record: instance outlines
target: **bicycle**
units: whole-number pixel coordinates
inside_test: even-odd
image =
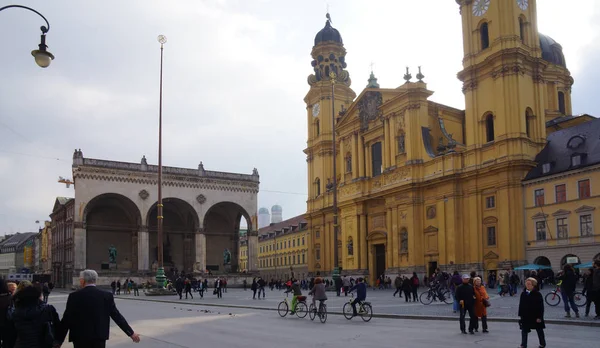
[[[298,296],[297,299],[296,309],[295,314],[300,318],[305,318],[308,313],[308,307],[306,303],[306,296]],[[290,295],[286,295],[286,298],[278,304],[278,313],[281,317],[285,317],[290,311],[290,306],[287,299]]]
[[[560,285],[558,285],[556,289],[549,292],[544,298],[546,303],[550,306],[558,306],[561,302],[561,294]],[[587,301],[587,296],[577,290],[574,294],[574,300],[577,307],[584,307]]]
[[[447,289],[443,291],[434,289],[430,287],[427,291],[422,293],[419,297],[420,302],[425,305],[431,304],[434,300],[439,299],[447,304],[452,304],[453,302],[452,296],[451,292]],[[441,297],[439,296],[441,292]]]
[[[358,310],[358,314],[364,322],[369,322],[372,318],[373,313],[371,303],[366,301],[362,301],[358,303],[359,307]],[[343,309],[343,314],[346,319],[350,320],[354,317],[354,313],[353,309],[352,304],[355,294],[351,293],[351,297],[348,302],[344,304]]]
[[[313,320],[318,316],[321,322],[321,323],[325,323],[327,319],[327,307],[325,303],[325,300],[319,300],[319,306],[318,311],[312,303],[309,307],[309,316],[311,320]]]

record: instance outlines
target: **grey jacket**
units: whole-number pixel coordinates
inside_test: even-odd
[[[315,300],[327,300],[327,298],[325,288],[325,284],[322,283],[316,284],[314,286],[308,294],[313,295]]]

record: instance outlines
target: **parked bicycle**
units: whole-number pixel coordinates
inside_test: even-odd
[[[367,322],[371,320],[373,313],[371,303],[366,301],[362,301],[358,303],[359,309],[358,307],[357,313],[362,319],[363,321]],[[346,319],[350,320],[354,317],[354,313],[352,305],[354,298],[354,294],[352,293],[350,298],[348,302],[344,304],[343,309],[343,314]]]
[[[321,322],[321,323],[325,323],[327,319],[327,307],[325,303],[325,300],[319,300],[319,306],[317,311],[317,309],[312,303],[309,307],[309,316],[311,320],[313,320],[318,316]]]
[[[561,302],[561,298],[562,298],[561,294],[560,285],[558,285],[556,289],[549,292],[545,297],[545,302],[550,306],[558,306]],[[587,300],[587,296],[577,290],[574,294],[574,299],[576,307],[581,307],[585,306]]]
[[[297,301],[295,313],[299,318],[305,318],[308,313],[308,307],[306,303],[306,296],[298,296]],[[278,308],[278,313],[281,317],[285,317],[290,311],[290,305],[288,302],[288,297],[287,294],[285,299],[279,303]]]
[[[427,291],[423,292],[419,297],[420,302],[425,305],[429,305],[435,300],[439,300],[444,302],[447,304],[452,304],[453,300],[451,292],[447,289],[435,289],[430,287]]]

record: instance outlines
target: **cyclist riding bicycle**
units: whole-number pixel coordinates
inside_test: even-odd
[[[291,286],[285,293],[293,292],[293,296],[291,306],[292,304],[291,313],[292,315],[295,314],[297,302],[298,302],[298,296],[302,296],[300,285],[298,281],[294,279],[291,279]]]
[[[352,288],[349,292],[351,293],[356,290],[356,297],[352,302],[351,304],[353,309],[353,316],[357,316],[356,304],[364,302],[366,300],[367,286],[364,282],[362,277],[357,279],[357,283]]]
[[[310,290],[309,295],[313,295],[312,299],[312,303],[315,308],[319,309],[320,308],[315,305],[317,300],[321,302],[321,303],[327,300],[326,291],[325,285],[322,278],[318,276],[314,280],[314,284],[312,289]]]

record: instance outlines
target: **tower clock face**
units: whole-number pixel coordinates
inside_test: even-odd
[[[517,3],[521,10],[526,11],[528,7],[528,0],[516,0]]]
[[[474,16],[480,16],[484,15],[487,11],[489,7],[490,3],[491,0],[475,0],[474,2],[472,11]]]
[[[317,117],[319,115],[320,109],[320,105],[321,104],[317,103],[313,105],[312,109],[312,113],[313,117]]]

